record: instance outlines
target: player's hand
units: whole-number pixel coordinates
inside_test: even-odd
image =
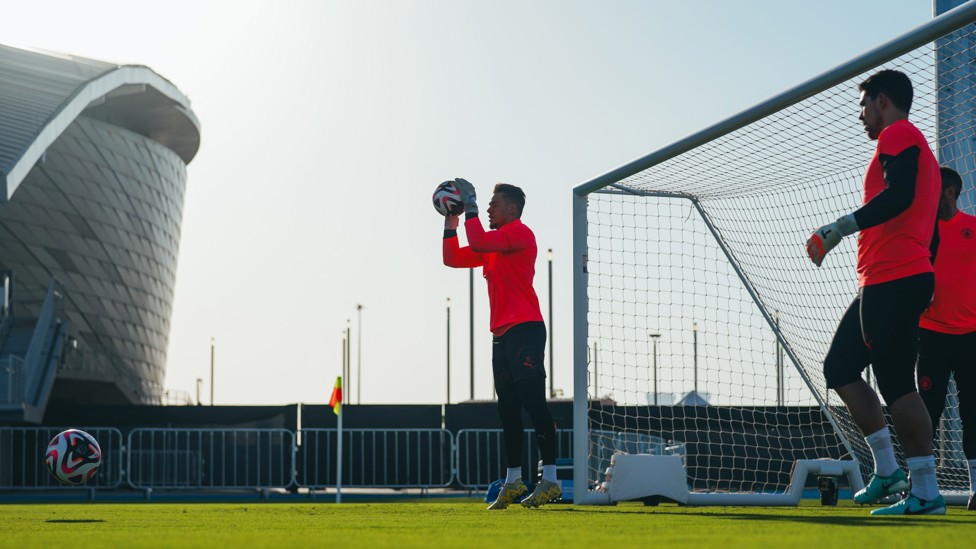
[[[806,243],[806,247],[807,255],[816,266],[820,267],[827,253],[839,244],[843,237],[836,223],[831,223],[816,230],[808,239]]]
[[[465,213],[472,213],[477,214],[478,210],[476,200],[477,198],[474,186],[466,180],[462,178],[456,178],[455,183],[460,193],[465,208],[464,209]]]
[[[827,253],[837,245],[841,241],[843,237],[853,234],[860,230],[856,219],[855,212],[841,217],[835,222],[824,226],[813,233],[806,243],[807,254],[816,265],[820,267]]]
[[[459,215],[454,215],[452,216],[445,216],[445,220],[444,227],[445,230],[457,230],[459,222]]]

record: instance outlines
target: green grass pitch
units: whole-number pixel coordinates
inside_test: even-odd
[[[236,503],[232,504],[154,503],[0,504],[0,547],[218,547],[226,549],[241,547],[595,547],[703,547],[723,549],[735,547],[836,547],[874,549],[901,547],[929,549],[972,546],[976,541],[976,513],[952,506],[946,516],[885,518],[869,517],[869,510],[844,501],[836,507],[823,507],[813,500],[793,508],[645,506],[625,503],[614,507],[578,507],[556,504],[534,510],[513,507],[503,511],[485,511],[485,505],[470,498],[381,503]]]

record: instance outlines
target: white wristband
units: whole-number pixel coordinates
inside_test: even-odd
[[[840,218],[835,222],[842,236],[847,236],[860,231],[853,212]]]

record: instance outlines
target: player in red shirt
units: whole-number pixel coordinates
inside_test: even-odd
[[[968,504],[968,510],[976,510],[976,298],[976,217],[959,211],[956,204],[962,189],[962,179],[956,171],[945,167],[941,169],[942,189],[938,211],[938,229],[940,241],[935,263],[935,298],[921,317],[917,371],[917,384],[932,421],[933,434],[937,431],[944,408],[949,376],[953,375],[955,379],[963,432],[963,451],[966,457],[970,476],[971,494]]]
[[[457,216],[447,218],[443,242],[443,259],[446,266],[460,268],[482,267],[488,288],[490,311],[490,326],[493,336],[492,367],[498,401],[497,406],[503,429],[507,467],[506,478],[497,498],[487,509],[504,509],[528,491],[521,478],[523,429],[522,410],[526,411],[533,422],[543,465],[542,477],[532,494],[521,501],[524,507],[537,507],[560,499],[562,492],[556,477],[556,437],[555,426],[546,401],[544,354],[547,334],[533,282],[537,250],[534,233],[520,220],[525,202],[524,192],[514,185],[496,184],[488,209],[490,232],[485,232],[479,219],[474,186],[463,179],[455,179],[465,208],[465,229],[469,246],[460,248],[456,231],[458,220]]]
[[[932,261],[935,245],[936,214],[941,186],[938,164],[923,134],[907,120],[913,97],[912,83],[904,73],[883,69],[860,84],[860,118],[870,139],[877,140],[877,148],[865,174],[863,207],[815,231],[807,241],[807,254],[819,268],[826,254],[846,236],[860,231],[858,242],[859,293],[842,318],[823,364],[827,387],[836,390],[863,434],[875,460],[874,472],[867,486],[853,497],[857,503],[868,504],[910,489],[909,494],[896,504],[872,511],[871,515],[945,514],[945,503],[937,484],[930,417],[914,383],[919,317],[932,299],[934,284]],[[896,462],[890,435],[878,395],[862,378],[862,371],[872,366],[882,395],[888,405],[904,451],[912,482]]]

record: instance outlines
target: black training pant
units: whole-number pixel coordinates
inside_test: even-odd
[[[963,450],[967,459],[976,459],[976,332],[958,335],[941,333],[920,328],[917,370],[916,372],[919,392],[932,420],[934,434],[938,432],[938,428],[945,405],[949,376],[953,374],[956,383],[960,417],[963,428]]]
[[[502,335],[493,339],[492,365],[496,392],[498,397],[497,407],[503,428],[507,467],[512,468],[522,466],[521,457],[524,427],[522,417],[522,409],[526,411],[533,424],[543,464],[548,465],[555,464],[556,446],[555,426],[546,401],[544,359],[546,339],[546,330],[543,322],[527,322],[511,327]]]
[[[824,362],[824,373],[828,388],[836,388],[858,381],[865,367],[872,366],[882,395],[890,406],[901,397],[915,391],[914,373],[917,353],[918,324],[921,314],[931,301],[934,287],[934,274],[924,273],[879,284],[862,287],[842,318]]]

